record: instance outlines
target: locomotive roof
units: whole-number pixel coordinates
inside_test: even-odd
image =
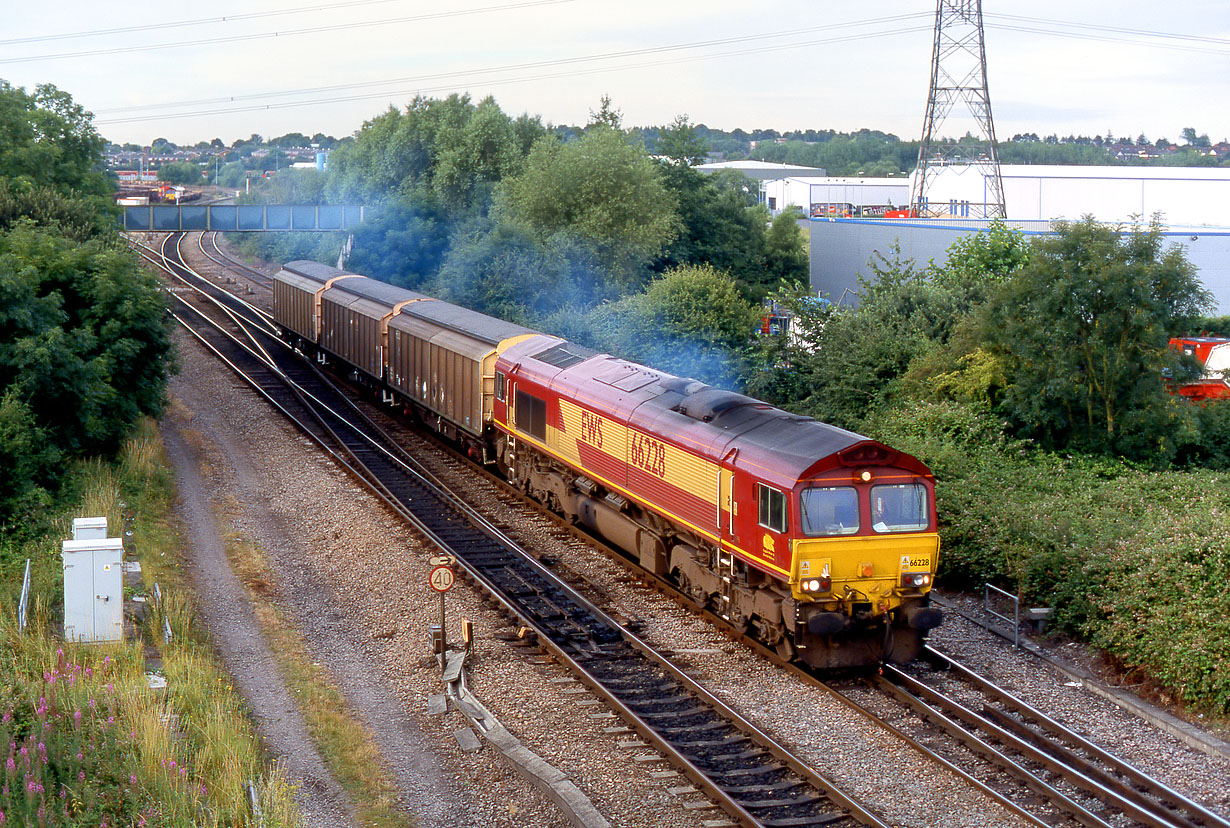
[[[711,436],[710,445],[722,455],[736,446],[747,462],[762,466],[765,471],[782,474],[792,480],[798,480],[819,461],[860,443],[870,441],[867,437],[811,418],[790,413],[750,397],[692,381],[680,388],[678,378],[670,377],[644,388],[646,399],[637,406],[631,421],[635,424],[665,426],[698,436],[706,433]]]
[[[509,349],[505,356],[529,369],[554,390],[628,418],[630,424],[649,433],[667,435],[680,444],[711,457],[727,457],[732,450],[738,448],[737,465],[755,466],[764,478],[789,484],[836,462],[834,455],[860,444],[875,444],[870,438],[808,417],[796,415],[747,396],[713,387],[695,380],[682,378],[602,354],[576,349],[579,358],[557,366],[559,347],[544,350],[539,343],[528,342]],[[924,465],[907,455],[894,453],[902,464],[924,474],[928,473]]]

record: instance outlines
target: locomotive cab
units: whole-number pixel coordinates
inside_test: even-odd
[[[792,492],[795,515],[790,586],[795,604],[795,644],[804,660],[816,667],[842,667],[850,652],[882,650],[883,661],[906,662],[918,655],[926,632],[942,623],[942,613],[928,604],[940,547],[934,508],[934,480],[920,462],[871,442],[836,453],[836,464],[804,479]]]

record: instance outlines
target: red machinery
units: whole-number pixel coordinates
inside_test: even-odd
[[[1202,337],[1183,337],[1170,339],[1169,347],[1175,350],[1181,350],[1185,355],[1193,357],[1205,367],[1204,374],[1197,380],[1185,383],[1178,387],[1177,393],[1195,401],[1214,399],[1230,399],[1230,338],[1200,336]]]

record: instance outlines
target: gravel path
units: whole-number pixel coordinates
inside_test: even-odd
[[[162,435],[174,470],[180,498],[179,514],[187,544],[192,551],[185,561],[196,596],[197,610],[237,687],[252,711],[259,734],[288,776],[300,785],[296,798],[303,809],[309,826],[357,826],[348,798],[318,756],[293,697],[281,679],[270,647],[259,631],[243,586],[229,566],[207,488],[198,470],[198,460],[180,432],[174,415],[162,422]]]

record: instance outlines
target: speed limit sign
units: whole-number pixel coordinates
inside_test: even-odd
[[[435,566],[430,572],[429,579],[429,584],[432,589],[440,593],[446,592],[454,585],[455,577],[453,570],[447,566]]]

